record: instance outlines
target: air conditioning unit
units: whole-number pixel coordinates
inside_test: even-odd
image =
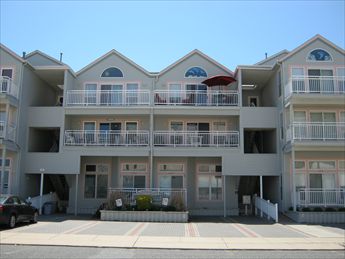
[[[63,106],[63,96],[58,96],[57,99],[57,106]]]

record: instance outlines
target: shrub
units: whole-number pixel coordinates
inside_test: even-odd
[[[152,206],[152,199],[151,195],[140,195],[136,196],[136,205],[138,210],[141,211],[146,210],[150,210]]]
[[[293,211],[293,207],[291,207],[293,206],[289,207],[288,211],[289,209],[289,211]]]
[[[116,206],[116,200],[118,199],[122,199],[122,202],[124,202],[123,196],[121,192],[117,191],[113,192],[111,192],[109,196],[108,201],[106,205],[106,209],[109,210],[114,210],[121,209]],[[125,204],[122,205],[125,206]]]
[[[305,207],[301,209],[303,210],[301,211],[305,212],[309,212],[312,210],[308,207]]]
[[[184,201],[182,195],[178,194],[174,194],[173,196],[172,194],[170,205],[171,203],[171,207],[174,207],[176,211],[183,211],[185,210],[185,206]]]
[[[316,207],[312,210],[315,212],[323,212],[323,209],[320,207]]]
[[[338,208],[338,211],[343,212],[345,212],[345,207],[340,207],[342,208]]]
[[[325,208],[325,211],[329,212],[333,212],[337,210],[334,209],[336,208],[329,207]]]

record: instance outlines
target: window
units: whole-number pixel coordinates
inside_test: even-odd
[[[213,122],[213,130],[216,131],[226,131],[226,123],[224,122]]]
[[[221,176],[209,175],[199,175],[198,178],[198,199],[201,200],[222,200],[222,180]]]
[[[108,165],[104,164],[100,164],[98,165],[86,165],[85,181],[84,188],[84,198],[91,199],[97,198],[98,199],[102,199],[107,198],[108,180],[108,176],[109,170]]]
[[[181,175],[161,175],[159,178],[159,187],[162,188],[169,188],[167,189],[174,188],[183,188],[183,176]]]
[[[125,172],[145,172],[147,171],[147,167],[145,163],[126,163],[122,164],[122,171]]]
[[[97,84],[91,84],[87,83],[86,85],[85,83],[85,100],[84,98],[85,104],[90,105],[95,105],[96,103],[97,91],[96,93],[97,88]]]
[[[305,188],[306,186],[306,175],[303,173],[297,173],[295,176],[295,181],[296,189],[299,188]]]
[[[338,91],[341,93],[345,93],[345,68],[337,68],[338,87]]]
[[[200,164],[198,167],[198,172],[201,173],[221,173],[222,171],[222,167],[221,165],[211,164]]]
[[[10,167],[11,163],[11,160],[10,159],[6,159],[5,162],[5,167]],[[2,158],[0,158],[0,168],[2,165]]]
[[[259,97],[257,96],[249,96],[248,99],[248,103],[250,107],[255,107],[259,106]]]
[[[207,74],[205,70],[199,67],[193,67],[191,68],[190,68],[186,71],[185,76],[187,78],[193,78],[197,77],[195,78],[202,77],[207,77]]]
[[[330,189],[334,189],[336,185],[335,182],[335,174],[331,174],[327,173],[328,174],[310,174],[309,177],[309,184],[310,188],[317,188]]]
[[[169,102],[172,103],[181,103],[182,99],[182,86],[181,84],[177,84],[173,83],[175,84],[169,84],[169,95],[170,97]]]
[[[1,72],[1,76],[5,77],[10,78],[12,79],[13,73],[13,69],[2,69]]]
[[[181,172],[181,174],[184,170],[184,165],[182,164],[160,164],[159,169],[162,172]]]
[[[115,67],[111,67],[107,69],[103,71],[103,72],[101,76],[102,77],[123,77],[123,74],[121,70]]]
[[[281,85],[282,87],[281,82],[281,70],[280,72],[279,70],[277,79],[278,93],[278,97],[280,97],[282,93]]]
[[[336,167],[336,161],[309,161],[309,169],[314,170],[334,170]]]
[[[182,131],[183,129],[183,122],[179,122],[173,121],[170,123],[170,130],[173,131]]]
[[[124,175],[123,178],[123,185],[122,183],[123,188],[145,188],[146,176],[142,175]]]
[[[6,159],[5,162],[5,166],[4,177],[3,175],[4,182],[3,186],[4,188],[4,192],[5,194],[9,192],[8,187],[9,189],[9,179],[11,168],[11,161],[10,159]],[[0,185],[1,187],[1,182],[2,170],[1,172],[2,166],[2,160],[0,157]]]
[[[305,161],[295,161],[295,169],[298,170],[302,170],[306,169]]]
[[[332,58],[330,54],[326,51],[322,49],[315,49],[310,52],[307,58],[308,61],[332,61]]]
[[[319,92],[326,93],[333,93],[334,91],[334,85],[333,70],[327,69],[308,69],[309,85],[309,89],[311,93],[321,93]]]

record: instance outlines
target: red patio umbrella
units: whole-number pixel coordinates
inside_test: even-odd
[[[236,79],[230,76],[221,75],[217,75],[212,77],[211,77],[203,81],[202,83],[205,84],[210,87],[215,86],[225,86],[231,83],[236,81]]]

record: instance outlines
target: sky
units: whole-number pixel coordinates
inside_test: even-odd
[[[115,49],[150,72],[159,72],[196,48],[233,71],[237,65],[251,65],[265,58],[265,52],[270,56],[284,49],[292,50],[315,35],[320,34],[340,47],[345,48],[345,0],[329,1],[194,1],[57,1],[32,1],[0,0],[0,42],[22,56],[23,51],[28,53],[37,49],[59,60],[59,53],[63,51],[63,62],[69,65],[74,71],[78,71],[109,51]]]

